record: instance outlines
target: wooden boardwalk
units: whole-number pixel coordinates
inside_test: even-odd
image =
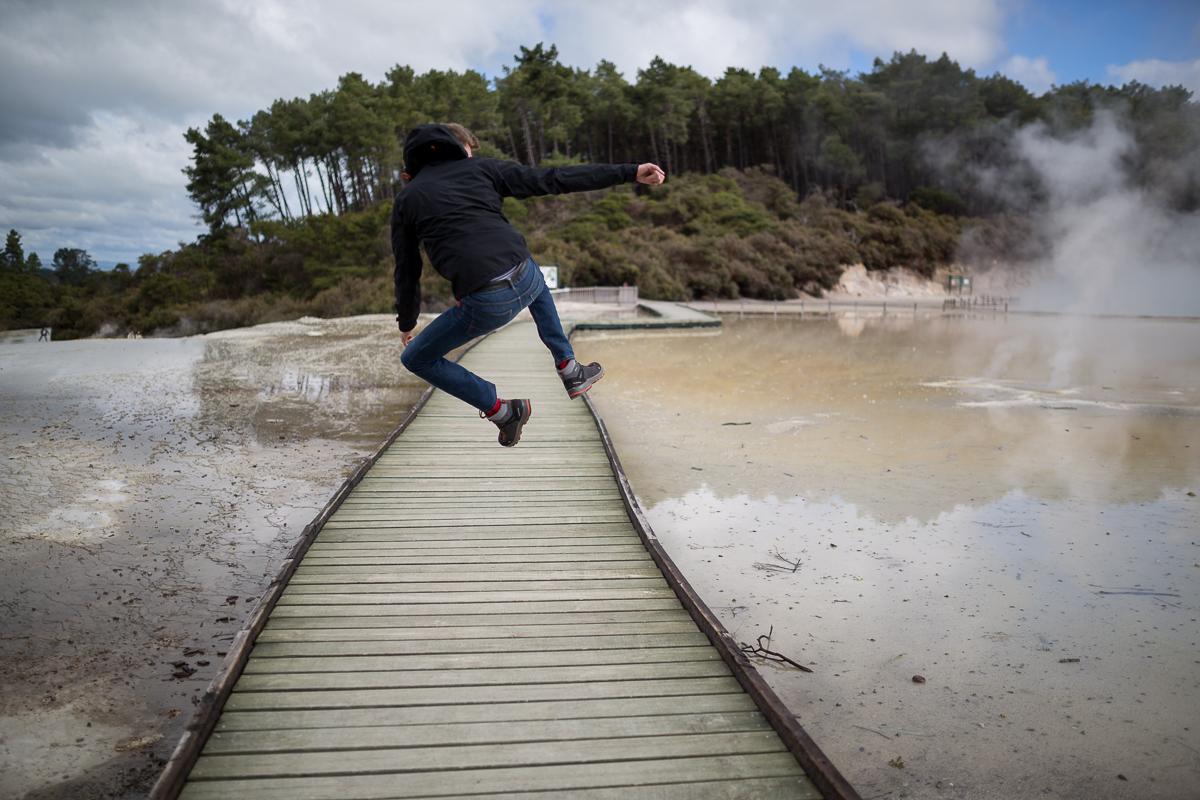
[[[210,688],[208,717],[199,712],[151,797],[312,799],[323,798],[527,797],[560,798],[806,798],[829,797],[857,797],[780,705],[741,653],[660,553],[588,403],[568,400],[531,324],[515,324],[481,341],[461,362],[496,382],[502,397],[531,397],[533,414],[517,448],[498,447],[495,428],[459,401],[436,391],[370,468],[317,522],[288,578],[241,643],[247,654]]]

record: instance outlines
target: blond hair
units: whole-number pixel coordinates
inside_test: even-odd
[[[457,123],[440,123],[449,130],[464,147],[469,147],[473,151],[479,148],[479,140],[470,130]]]

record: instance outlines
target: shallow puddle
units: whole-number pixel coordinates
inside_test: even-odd
[[[608,375],[592,392],[650,522],[686,575],[739,641],[762,644],[814,670],[812,675],[762,661],[759,668],[809,732],[863,796],[960,797],[1193,797],[1200,775],[1198,607],[1200,603],[1200,513],[1200,324],[1185,321],[1012,315],[850,317],[726,321],[720,334],[584,334],[575,339],[582,358],[604,362]]]

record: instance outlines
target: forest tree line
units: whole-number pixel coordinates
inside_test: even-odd
[[[988,167],[1012,167],[1013,156],[1008,147],[1010,129],[1040,121],[1056,133],[1068,133],[1090,124],[1098,109],[1119,110],[1138,143],[1138,159],[1126,165],[1132,180],[1164,190],[1167,204],[1182,211],[1200,207],[1200,113],[1184,87],[1153,88],[1134,82],[1118,88],[1080,82],[1059,86],[1039,97],[1000,73],[982,78],[944,55],[934,61],[914,52],[876,60],[872,70],[854,77],[843,71],[762,68],[758,73],[732,67],[715,80],[657,57],[631,82],[607,60],[588,70],[561,64],[555,46],[522,48],[502,76],[490,81],[478,72],[431,71],[419,76],[408,66],[396,66],[376,85],[354,72],[341,77],[337,87],[303,98],[283,99],[235,124],[216,114],[205,128],[186,132],[194,151],[188,187],[212,231],[227,225],[245,226],[263,217],[287,220],[321,214],[361,211],[392,197],[404,186],[401,146],[409,129],[429,121],[456,121],[473,130],[483,143],[481,155],[511,159],[535,166],[654,161],[672,175],[694,172],[711,176],[725,168],[769,167],[801,199],[817,190],[845,205],[865,206],[886,198],[956,215],[984,216],[1003,211],[1030,212],[1031,208],[1009,208],[978,184],[977,176]]]

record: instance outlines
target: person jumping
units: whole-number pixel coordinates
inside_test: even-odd
[[[554,302],[521,233],[502,214],[503,197],[521,198],[602,189],[633,180],[649,185],[660,185],[666,175],[656,164],[598,164],[536,169],[514,162],[472,156],[479,140],[463,126],[453,123],[420,125],[409,132],[402,152],[409,183],[395,200],[391,217],[392,246],[395,258],[395,310],[404,350],[400,358],[404,367],[437,388],[479,409],[480,415],[498,426],[501,446],[515,446],[532,411],[529,399],[499,399],[494,385],[444,357],[447,353],[510,322],[523,309],[529,307],[541,340],[549,350],[570,398],[580,396],[605,374],[599,363],[578,364],[558,317]],[[419,246],[422,241],[433,268],[450,282],[457,304],[438,316],[414,337],[421,302],[420,279],[423,267]]]

